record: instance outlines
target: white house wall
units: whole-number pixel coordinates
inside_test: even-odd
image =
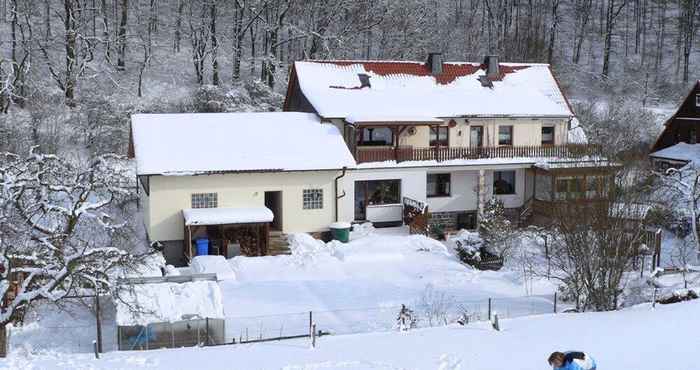
[[[150,210],[148,226],[150,240],[183,240],[183,226],[182,209],[191,208],[191,193],[218,193],[218,207],[263,207],[265,202],[264,191],[282,191],[282,219],[284,232],[312,232],[324,230],[334,221],[335,198],[334,189],[334,179],[341,171],[315,171],[310,172],[257,173],[190,176],[154,176],[150,178]],[[303,210],[302,189],[323,189],[323,209]]]
[[[350,170],[342,180],[340,188],[345,191],[345,195],[339,202],[339,220],[344,221],[353,221],[355,198],[354,185],[355,181],[380,180],[396,179],[401,180],[401,197],[407,197],[428,203],[430,212],[444,212],[473,211],[478,208],[477,189],[479,169],[449,168],[409,168],[370,170]],[[526,187],[526,167],[520,166],[503,166],[498,170],[514,170],[516,174],[516,192],[512,195],[497,195],[506,208],[517,208],[522,206],[526,196],[526,188],[532,189],[532,179],[528,178],[530,184]],[[427,173],[451,173],[451,195],[447,197],[427,197]],[[485,178],[487,199],[493,196],[493,169],[487,169],[485,173]],[[385,217],[391,210],[376,210],[381,213],[374,216]],[[388,221],[383,219],[375,221]],[[367,217],[372,220],[371,216]]]

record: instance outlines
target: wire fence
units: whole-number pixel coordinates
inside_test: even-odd
[[[397,319],[402,306],[393,306],[365,308],[354,308],[273,315],[238,317],[226,316],[226,338],[228,343],[265,340],[280,338],[296,337],[309,334],[311,325],[316,324],[317,330],[325,334],[338,335],[388,331],[397,330]],[[556,295],[537,295],[533,296],[505,298],[490,298],[466,301],[459,301],[446,298],[406,306],[412,313],[417,328],[442,326],[460,321],[464,323],[470,322],[487,321],[497,314],[500,319],[551,313],[568,307],[556,301]]]
[[[102,335],[102,351],[135,350],[245,343],[310,337],[314,323],[317,335],[337,335],[392,331],[398,329],[398,316],[402,308],[399,304],[380,307],[352,308],[254,316],[228,316],[223,319],[202,319],[171,323],[161,323],[145,326],[117,327],[113,317],[103,318],[101,327]],[[412,313],[417,328],[442,326],[458,322],[465,324],[489,320],[496,315],[502,319],[559,312],[568,307],[558,302],[556,294],[514,297],[488,298],[462,301],[443,296],[438,296],[405,305]],[[85,325],[40,326],[34,331],[28,327],[9,337],[11,345],[21,345],[23,341],[31,340],[33,349],[49,349],[70,352],[94,352],[98,326],[84,321]],[[62,338],[57,342],[56,337]]]

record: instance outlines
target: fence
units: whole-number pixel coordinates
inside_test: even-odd
[[[119,350],[142,350],[191,346],[205,346],[310,337],[312,323],[316,325],[316,331],[322,335],[354,334],[397,330],[397,318],[402,305],[389,305],[380,307],[354,308],[256,316],[229,316],[222,319],[200,319],[171,323],[161,323],[144,326],[117,326],[110,311],[102,324],[102,347],[105,352]],[[497,312],[499,319],[551,313],[567,308],[556,302],[556,295],[540,295],[506,298],[487,298],[471,300],[460,300],[437,294],[417,301],[406,303],[416,319],[416,327],[423,328],[445,325],[459,321],[473,322],[486,321]],[[40,331],[14,329],[10,335],[10,343],[16,345],[30,341],[35,349],[59,349],[65,352],[92,352],[96,334],[96,325],[88,324],[91,314],[86,311],[81,314],[86,325],[41,326]],[[62,340],[57,341],[57,334]]]
[[[576,158],[601,155],[602,151],[600,146],[584,144],[567,144],[569,145],[535,146],[509,146],[487,147],[412,147],[400,146],[396,148],[382,147],[367,147],[357,148],[356,159],[359,163],[391,160],[402,161],[422,161],[431,160],[442,161],[458,159],[512,158],[517,157],[531,157],[542,158],[547,157]]]
[[[226,317],[226,342],[239,342],[269,340],[308,336],[311,324],[315,322],[317,330],[325,334],[353,334],[396,330],[397,318],[401,308],[399,304],[383,307],[355,308],[274,315],[239,317]],[[556,295],[540,295],[524,297],[504,298],[488,298],[476,300],[460,301],[444,297],[426,303],[406,304],[412,310],[416,323],[416,327],[422,328],[447,325],[461,320],[471,322],[486,321],[497,313],[500,319],[551,313],[568,307],[556,302]]]

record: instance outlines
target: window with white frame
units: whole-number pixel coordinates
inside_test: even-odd
[[[323,209],[323,189],[303,189],[303,209]]]
[[[195,193],[191,195],[191,208],[218,208],[218,197],[217,193]]]

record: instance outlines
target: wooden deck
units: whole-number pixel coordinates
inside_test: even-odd
[[[395,147],[358,147],[354,156],[358,163],[390,161],[444,161],[459,159],[511,158],[518,157],[545,158],[557,157],[562,158],[579,158],[585,156],[602,155],[601,147],[595,145],[581,144],[568,144],[570,145],[546,146],[510,146],[488,147],[426,147],[420,148],[403,146]]]

